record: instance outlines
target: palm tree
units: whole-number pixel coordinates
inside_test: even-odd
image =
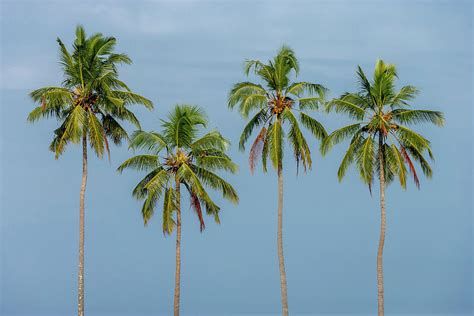
[[[297,167],[302,163],[305,171],[311,168],[312,163],[310,149],[298,123],[300,123],[312,133],[316,138],[321,140],[325,138],[327,134],[324,128],[319,122],[308,115],[305,111],[316,109],[323,103],[325,89],[322,85],[308,82],[292,82],[291,77],[293,73],[297,76],[299,72],[299,65],[294,53],[289,47],[283,46],[275,57],[266,64],[258,60],[247,60],[245,64],[245,73],[248,77],[251,70],[261,79],[263,85],[246,81],[235,84],[229,95],[228,104],[229,108],[239,107],[241,115],[246,119],[251,112],[256,112],[245,127],[241,135],[239,144],[240,150],[244,151],[246,143],[255,129],[261,128],[251,147],[249,157],[250,171],[254,171],[258,157],[261,156],[264,173],[267,171],[267,160],[269,156],[278,176],[278,224],[277,243],[280,275],[282,310],[283,315],[288,315],[287,285],[284,261],[282,235],[283,185],[283,144],[285,136],[283,129],[284,123],[289,124],[288,141],[292,148]]]
[[[233,173],[237,172],[237,166],[226,154],[229,143],[216,129],[198,138],[199,127],[206,127],[207,120],[202,110],[197,107],[188,105],[177,105],[169,115],[167,120],[162,123],[162,133],[137,131],[132,136],[130,144],[131,149],[145,150],[147,154],[137,155],[127,160],[118,167],[119,173],[128,168],[149,172],[133,190],[133,197],[144,201],[141,211],[145,226],[153,215],[158,200],[163,196],[163,231],[165,235],[170,235],[176,227],[176,266],[174,304],[174,315],[179,316],[180,299],[181,241],[181,185],[189,192],[191,206],[197,215],[200,225],[201,233],[205,226],[202,209],[204,207],[208,215],[213,216],[216,223],[220,223],[219,216],[220,207],[211,199],[205,187],[220,191],[224,198],[234,203],[238,203],[238,196],[233,187],[214,172],[222,170]]]
[[[362,181],[371,188],[375,174],[379,176],[380,192],[381,223],[377,262],[378,316],[384,316],[383,252],[385,237],[386,221],[385,198],[385,187],[397,177],[402,187],[406,188],[407,172],[411,173],[416,186],[421,186],[413,161],[417,162],[420,166],[422,171],[429,179],[432,175],[432,170],[424,155],[427,153],[429,157],[433,159],[429,141],[421,135],[406,126],[428,122],[440,126],[444,124],[444,116],[440,111],[420,110],[412,109],[409,103],[417,96],[418,89],[410,85],[402,87],[398,92],[395,88],[395,81],[398,77],[395,65],[379,60],[376,63],[372,82],[368,80],[362,69],[358,67],[357,73],[359,84],[359,91],[355,93],[346,93],[328,103],[327,109],[346,114],[357,122],[334,131],[323,141],[321,149],[324,155],[332,146],[346,139],[351,138],[350,143],[338,170],[338,177],[340,182],[350,165],[354,163],[358,170]]]
[[[60,125],[54,132],[54,137],[49,149],[54,152],[56,159],[63,153],[69,143],[79,143],[82,139],[82,152],[83,168],[80,195],[79,255],[78,272],[78,316],[84,315],[84,199],[87,177],[87,160],[88,142],[98,157],[102,158],[105,151],[110,156],[108,138],[118,146],[123,139],[128,139],[127,132],[120,124],[120,120],[128,121],[140,128],[139,121],[127,107],[132,104],[143,104],[147,109],[152,109],[153,105],[151,101],[131,91],[125,83],[119,80],[117,65],[122,64],[131,64],[131,59],[125,54],[118,54],[113,52],[116,44],[116,39],[112,37],[105,37],[98,32],[87,38],[83,26],[77,26],[76,31],[76,37],[73,47],[73,53],[69,52],[61,40],[57,39],[60,50],[60,61],[64,75],[64,80],[61,86],[54,86],[46,87],[35,90],[30,93],[31,98],[39,105],[28,115],[28,121],[35,122],[40,119],[54,117],[59,121]]]

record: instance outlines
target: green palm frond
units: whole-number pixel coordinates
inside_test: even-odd
[[[418,95],[419,91],[416,87],[408,85],[401,88],[395,95],[391,100],[391,103],[390,101],[392,107],[400,106],[402,107],[409,106],[407,102],[414,100],[417,95]]]
[[[213,130],[200,138],[193,142],[190,146],[193,152],[198,151],[203,151],[211,149],[215,150],[226,151],[231,143],[221,135],[221,133],[216,130]]]
[[[398,138],[402,145],[406,147],[410,147],[411,146],[419,149],[422,150],[426,149],[430,147],[430,142],[425,138],[419,134],[408,128],[400,125],[396,127],[395,133],[398,137]]]
[[[346,93],[339,98],[331,100],[327,105],[327,111],[333,110],[337,113],[342,113],[346,114],[352,118],[361,120],[365,117],[366,113],[366,99],[360,95],[351,93]]]
[[[277,120],[272,126],[271,130],[269,130],[269,134],[267,136],[268,142],[268,146],[270,159],[275,169],[278,169],[281,165],[282,160],[283,162],[283,141],[284,133],[282,128],[281,121]]]
[[[157,173],[161,171],[164,168],[158,168],[148,173],[135,187],[132,192],[132,196],[138,200],[140,200],[145,199],[148,193],[148,191],[145,187],[148,182],[155,177]]]
[[[239,198],[235,189],[227,182],[225,180],[214,173],[203,168],[197,166],[193,166],[192,168],[199,179],[203,183],[209,187],[222,193],[222,196],[230,201],[235,204],[239,202]]]
[[[268,118],[266,109],[262,109],[248,122],[243,131],[240,137],[239,146],[239,150],[244,151],[245,149],[245,144],[255,128],[259,127],[262,124],[266,122]]]
[[[165,138],[160,134],[156,132],[147,132],[139,130],[133,133],[129,143],[129,147],[135,149],[142,149],[157,154],[163,149],[168,147],[168,144]]]
[[[298,98],[298,103],[300,111],[301,110],[318,110],[321,106],[325,104],[325,100],[324,97],[306,97],[302,98]]]
[[[183,104],[175,107],[172,112],[169,113],[168,120],[163,122],[164,136],[167,141],[167,143],[173,145],[170,147],[189,147],[193,141],[197,131],[198,126],[207,126],[207,118],[201,109],[195,106]]]
[[[247,115],[252,109],[261,107],[267,103],[266,95],[266,91],[261,85],[248,82],[241,82],[234,85],[229,95],[228,102],[228,107],[232,109],[239,103],[239,110],[243,115]]]
[[[232,173],[236,173],[239,167],[233,162],[229,156],[220,151],[214,150],[206,150],[199,152],[193,152],[193,156],[195,157],[197,165],[210,170],[223,170],[228,171]]]
[[[391,144],[390,149],[394,158],[393,160],[393,164],[390,165],[398,175],[399,180],[402,187],[402,188],[406,189],[406,175],[407,171],[404,160],[401,153],[395,145],[396,144]]]
[[[359,149],[359,151],[356,158],[358,167],[360,172],[360,176],[364,183],[371,185],[373,179],[375,163],[374,158],[374,142],[372,137],[367,137],[363,142]]]
[[[130,168],[139,171],[149,171],[149,170],[158,168],[160,164],[156,156],[154,155],[138,155],[124,161],[117,169],[120,173],[125,169]]]
[[[163,233],[166,235],[170,235],[176,225],[176,223],[173,217],[173,215],[176,209],[175,197],[175,193],[173,189],[171,187],[166,190],[164,197],[163,212],[163,221],[162,225],[163,229]]]
[[[88,128],[89,142],[92,147],[99,158],[103,158],[102,157],[104,153],[104,148],[108,148],[106,138],[105,131],[101,123],[94,114],[88,114]]]
[[[123,91],[115,90],[111,92],[116,98],[122,101],[124,105],[141,104],[143,105],[150,110],[153,109],[153,105],[152,101],[138,94],[128,91]]]
[[[124,128],[115,120],[113,116],[109,115],[103,115],[102,117],[102,121],[101,123],[105,132],[106,136],[110,138],[114,143],[114,144],[119,145],[122,143],[122,140],[128,140],[128,135]]]
[[[299,127],[297,119],[289,109],[285,109],[283,113],[282,112],[282,117],[287,120],[290,124],[290,129],[288,135],[289,141],[290,139],[290,144],[293,150],[294,156],[297,163],[297,169],[299,166],[299,162],[302,162],[303,166],[305,170],[310,169],[312,165],[311,154],[309,147],[305,138]]]
[[[142,217],[144,221],[144,225],[146,226],[151,218],[153,217],[156,204],[159,198],[158,193],[158,191],[148,190],[147,193],[146,197],[141,209]]]
[[[162,169],[154,175],[154,177],[149,180],[145,185],[144,188],[148,190],[148,191],[157,192],[157,197],[161,196],[162,192],[166,189],[171,177],[169,173],[168,173],[166,169]]]
[[[298,97],[302,96],[302,94],[317,95],[318,95],[318,98],[324,99],[324,96],[327,91],[327,89],[323,86],[319,84],[316,84],[308,82],[295,82],[290,85],[286,90],[287,95],[288,94],[292,94]]]
[[[444,126],[444,118],[443,113],[438,111],[422,110],[395,109],[390,113],[393,115],[393,119],[397,122],[403,124],[415,124],[427,122],[430,122],[438,126]]]
[[[424,157],[420,150],[415,147],[411,146],[407,146],[409,147],[406,147],[407,152],[419,163],[425,176],[428,178],[432,178],[432,169],[429,164],[427,160]]]
[[[265,134],[263,143],[261,156],[262,158],[262,164],[263,170],[266,174],[267,170],[267,162],[269,154],[269,142],[270,134],[273,129],[273,123],[271,123],[266,130],[266,134]]]
[[[343,141],[349,137],[353,136],[356,132],[360,131],[361,123],[355,123],[357,124],[352,124],[341,128],[337,130],[336,130],[326,137],[322,143],[320,149],[321,149],[321,153],[324,155],[335,145]]]
[[[206,212],[210,215],[215,215],[219,212],[220,208],[215,204],[208,194],[196,173],[187,165],[183,163],[177,172],[177,175],[180,180],[186,182],[189,186],[194,194],[199,198],[201,202],[203,202],[206,208]]]
[[[315,138],[322,141],[323,140],[327,137],[327,133],[325,129],[322,124],[313,118],[306,114],[302,112],[300,114],[300,120],[303,126],[309,130],[313,135]]]
[[[342,181],[343,177],[344,177],[349,166],[356,160],[357,154],[359,152],[364,140],[360,133],[356,133],[351,140],[350,144],[344,156],[338,169],[337,175],[339,181]]]

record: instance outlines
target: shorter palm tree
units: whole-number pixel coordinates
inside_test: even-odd
[[[219,216],[220,207],[211,199],[205,187],[220,191],[225,199],[235,203],[239,200],[235,188],[214,172],[222,170],[233,173],[237,172],[237,166],[226,154],[229,143],[218,131],[214,130],[198,138],[199,128],[207,126],[207,120],[202,110],[197,107],[188,105],[177,105],[169,115],[167,120],[162,123],[162,133],[137,131],[133,134],[130,144],[130,148],[148,151],[147,154],[137,155],[123,162],[118,168],[119,173],[128,168],[149,172],[146,176],[140,181],[133,191],[133,197],[144,201],[141,211],[145,226],[153,215],[158,200],[163,197],[163,233],[168,236],[176,227],[176,266],[174,304],[174,316],[179,315],[181,258],[180,254],[181,234],[181,186],[183,185],[189,194],[191,206],[197,214],[201,232],[205,227],[203,212],[203,207],[207,214],[213,216],[216,223],[220,223]]]
[[[372,82],[368,80],[362,69],[358,67],[357,73],[360,87],[357,93],[346,93],[328,103],[328,110],[347,114],[358,122],[333,131],[323,142],[321,148],[323,154],[327,153],[332,146],[346,139],[351,138],[350,143],[338,170],[338,177],[340,182],[350,165],[355,164],[359,172],[362,181],[368,185],[370,191],[375,174],[379,176],[380,191],[381,225],[377,261],[378,315],[384,316],[383,252],[385,237],[386,221],[385,198],[385,187],[397,177],[402,187],[406,188],[407,173],[410,172],[417,187],[421,185],[413,161],[418,162],[423,172],[429,179],[432,175],[432,170],[427,160],[424,156],[426,152],[429,157],[433,159],[430,143],[426,138],[406,126],[427,122],[440,126],[444,124],[444,116],[440,111],[420,110],[412,109],[409,102],[413,100],[419,91],[414,86],[405,86],[396,92],[395,85],[397,74],[395,65],[378,60],[376,64]]]

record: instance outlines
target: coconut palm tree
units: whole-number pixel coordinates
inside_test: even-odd
[[[418,163],[422,171],[429,179],[432,175],[432,170],[425,156],[426,154],[433,159],[430,143],[426,138],[407,126],[428,122],[440,126],[444,124],[443,114],[439,111],[421,110],[412,109],[410,102],[417,96],[418,89],[410,85],[402,87],[398,92],[395,87],[395,81],[398,77],[395,65],[379,60],[376,63],[372,81],[368,80],[362,69],[358,67],[357,73],[359,84],[359,91],[354,93],[346,93],[328,103],[328,110],[346,114],[357,122],[334,131],[323,142],[321,148],[323,154],[327,153],[332,146],[350,137],[350,143],[338,170],[338,177],[340,182],[350,165],[355,164],[358,170],[362,181],[371,188],[375,174],[379,177],[381,218],[380,235],[377,258],[378,316],[384,315],[383,253],[385,238],[386,221],[385,198],[385,187],[397,177],[401,185],[405,190],[408,173],[412,175],[415,185],[420,186],[419,179],[414,162]]]
[[[224,198],[234,203],[238,203],[238,196],[233,187],[215,172],[222,171],[237,172],[237,166],[225,153],[229,145],[228,141],[216,130],[199,137],[199,129],[207,126],[207,120],[202,110],[197,107],[188,105],[177,105],[169,115],[167,120],[162,123],[162,133],[152,132],[136,131],[131,138],[130,147],[133,149],[144,150],[148,153],[135,156],[122,163],[118,168],[119,173],[128,168],[148,172],[133,190],[133,197],[144,201],[141,211],[145,226],[153,215],[158,200],[163,197],[162,222],[164,235],[170,235],[176,227],[176,266],[174,304],[174,315],[179,316],[180,298],[181,242],[181,186],[189,193],[191,206],[197,215],[201,232],[205,227],[202,209],[204,208],[207,214],[214,217],[215,223],[220,223],[219,216],[220,207],[211,199],[205,187],[221,192]]]
[[[297,76],[299,72],[299,63],[294,53],[288,46],[283,46],[275,57],[266,64],[258,60],[247,60],[245,64],[245,73],[247,77],[251,71],[261,80],[262,84],[245,81],[235,84],[229,95],[228,105],[231,109],[238,106],[241,115],[246,119],[251,112],[256,112],[245,127],[241,135],[239,145],[240,150],[245,151],[245,144],[256,129],[260,129],[251,147],[249,157],[250,171],[254,171],[257,159],[261,156],[264,173],[267,171],[267,159],[269,158],[278,175],[278,222],[277,243],[280,275],[282,310],[283,315],[288,315],[287,285],[284,261],[282,236],[283,186],[283,145],[285,137],[284,126],[288,124],[288,132],[287,139],[292,149],[298,167],[301,161],[305,171],[311,168],[312,161],[310,149],[300,127],[300,123],[312,133],[317,139],[321,140],[325,138],[327,134],[323,126],[316,120],[307,114],[307,111],[317,109],[323,102],[326,89],[322,85],[304,81],[298,82],[291,81],[293,75]]]
[[[53,117],[58,120],[59,126],[54,132],[54,137],[50,145],[50,150],[54,152],[56,159],[64,152],[68,144],[82,142],[82,152],[83,168],[80,192],[80,206],[78,284],[78,315],[84,315],[84,200],[87,178],[87,166],[88,142],[98,157],[102,158],[105,152],[110,156],[109,147],[109,140],[118,145],[128,137],[124,128],[120,125],[119,121],[128,121],[140,128],[139,121],[127,107],[132,104],[141,104],[150,110],[154,107],[151,101],[131,91],[126,84],[118,78],[118,64],[131,64],[131,59],[125,54],[114,53],[116,39],[112,37],[106,37],[99,33],[87,37],[83,27],[79,25],[76,29],[76,38],[73,45],[73,51],[69,52],[61,40],[57,39],[60,51],[60,61],[64,75],[64,80],[61,86],[54,86],[46,87],[35,90],[30,93],[31,98],[39,105],[28,115],[28,121],[35,122],[40,119]]]

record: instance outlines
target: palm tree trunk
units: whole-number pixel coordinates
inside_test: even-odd
[[[180,182],[177,176],[176,178],[176,202],[177,220],[176,224],[177,228],[176,233],[176,264],[175,281],[174,304],[174,316],[179,316],[180,298],[180,281],[181,259],[180,251],[181,233],[181,223],[180,200]]]
[[[84,225],[84,201],[87,179],[87,137],[86,133],[83,133],[82,141],[83,159],[83,166],[82,179],[80,193],[80,212],[79,235],[79,252],[78,275],[78,316],[84,316]]]
[[[385,185],[384,170],[385,162],[384,164],[383,145],[383,136],[379,134],[379,148],[378,152],[379,156],[380,171],[379,179],[380,177],[380,198],[381,218],[381,222],[379,242],[378,248],[377,259],[377,279],[378,301],[378,316],[384,316],[384,294],[383,271],[383,251],[385,239],[386,220],[385,199]]]
[[[288,310],[287,287],[286,276],[284,260],[283,247],[283,240],[282,234],[283,220],[282,216],[283,206],[283,181],[282,168],[281,163],[278,167],[278,222],[277,243],[279,263],[280,277],[281,292],[282,310],[282,316],[288,316]]]

